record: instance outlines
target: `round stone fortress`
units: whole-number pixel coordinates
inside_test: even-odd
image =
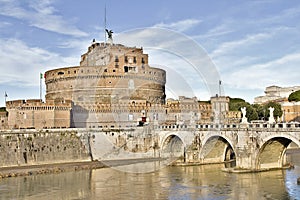
[[[46,96],[46,100],[44,103],[41,99],[17,100],[7,101],[6,106],[8,117],[6,126],[10,129],[37,128],[112,128],[133,127],[138,125],[151,124],[156,126],[162,124],[168,125],[173,124],[181,125],[186,124],[197,124],[210,121],[212,113],[210,103],[198,101],[196,97],[194,98],[179,97],[179,100],[165,100],[166,71],[148,66],[148,55],[143,53],[143,48],[127,47],[119,44],[107,43],[98,43],[94,41],[89,47],[87,52],[81,56],[80,66],[67,67],[55,69],[45,72]]]
[[[59,99],[70,100],[75,104],[79,105],[86,104],[106,104],[117,103],[123,100],[143,100],[155,104],[165,104],[165,94],[166,72],[161,69],[150,67],[148,64],[148,55],[143,53],[143,48],[127,47],[119,44],[99,43],[93,41],[87,52],[81,56],[80,66],[61,68],[47,71],[45,74],[46,92],[46,101]]]

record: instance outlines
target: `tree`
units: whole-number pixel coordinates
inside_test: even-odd
[[[266,116],[266,108],[262,105],[258,104],[254,104],[251,106],[255,109],[258,116],[258,119],[265,120]]]
[[[229,110],[232,111],[240,111],[240,108],[243,107],[247,106],[250,103],[248,103],[244,100],[240,98],[230,98],[229,105]]]
[[[300,90],[293,92],[289,95],[288,100],[289,102],[294,101],[298,102],[299,100],[300,102]]]
[[[256,110],[253,106],[249,104],[249,105],[246,106],[246,116],[249,122],[250,121],[259,119],[258,116],[258,114]]]
[[[241,111],[242,106],[243,107],[246,107],[246,116],[249,122],[253,120],[263,119],[264,120],[268,120],[270,114],[269,111],[269,107],[274,107],[274,113],[273,111],[274,117],[275,119],[282,116],[283,112],[279,103],[274,102],[270,102],[264,105],[254,104],[251,105],[251,104],[240,98],[230,98],[229,106],[229,110],[232,111]]]

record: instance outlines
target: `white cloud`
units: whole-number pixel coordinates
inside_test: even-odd
[[[240,48],[242,48],[246,46],[249,46],[254,44],[259,43],[263,40],[270,38],[273,35],[270,33],[257,33],[259,34],[248,35],[242,39],[238,40],[231,41],[229,42],[225,42],[220,45],[209,55],[213,58],[218,58],[216,57],[221,56],[232,53],[232,51],[236,51],[238,52]]]
[[[201,20],[195,19],[185,19],[187,20],[183,20],[167,24],[165,23],[160,23],[153,26],[155,27],[162,28],[166,28],[181,32],[183,32],[191,28],[192,28],[202,22]]]
[[[221,24],[216,26],[209,30],[204,34],[198,35],[199,36],[194,36],[194,39],[201,39],[214,38],[226,35],[231,33],[235,31],[232,29],[234,28],[230,27],[231,22],[227,20],[227,21]]]
[[[300,53],[293,53],[295,54],[290,54],[269,62],[263,64],[253,65],[240,69],[236,69],[235,72],[226,74],[223,76],[229,86],[238,88],[253,89],[259,89],[263,90],[266,87],[272,85],[286,86],[290,86],[299,85],[299,75],[298,70],[300,62]]]
[[[167,88],[169,83],[171,83],[170,88],[174,88],[178,91],[179,89],[178,96],[181,93],[185,95],[193,93],[189,88],[191,88],[195,91],[200,88],[207,91],[207,96],[211,95],[215,95],[218,91],[219,74],[215,66],[203,48],[190,38],[180,33],[166,29],[160,28],[146,28],[142,29],[138,29],[129,31],[115,36],[115,43],[121,43],[128,46],[141,46],[150,51],[149,55],[150,59],[149,63],[158,63],[163,66],[166,66],[167,74],[172,74],[175,76],[168,76],[173,79],[167,80]],[[175,86],[182,83],[184,87]],[[180,77],[184,82],[175,77]]]
[[[0,28],[4,28],[12,25],[12,24],[8,22],[2,22],[4,21],[0,22]]]
[[[55,14],[55,9],[51,5],[52,2],[48,0],[32,1],[28,4],[31,9],[26,9],[21,6],[19,2],[14,0],[8,1],[4,1],[2,0],[0,10],[0,14],[11,17],[28,22],[30,26],[33,26],[41,29],[58,33],[63,34],[79,37],[83,36],[87,36],[88,34],[80,30],[72,24],[67,20],[62,18],[62,16]]]
[[[38,85],[38,80],[39,74],[44,72],[50,69],[79,64],[75,62],[79,59],[78,58],[68,57],[63,58],[59,55],[55,53],[39,48],[35,47],[29,47],[23,41],[13,39],[7,40],[0,39],[0,58],[1,56],[0,63],[1,69],[0,80],[0,84],[13,85],[31,86]]]

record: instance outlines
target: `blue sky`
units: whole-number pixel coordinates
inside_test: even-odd
[[[263,95],[264,88],[271,85],[286,86],[292,86],[299,85],[300,47],[300,1],[294,0],[287,1],[283,0],[221,1],[214,0],[210,1],[174,0],[155,1],[129,0],[118,1],[80,0],[0,0],[0,95],[0,106],[4,106],[4,93],[7,92],[8,96],[7,100],[20,99],[39,98],[39,73],[55,68],[79,65],[80,55],[85,53],[93,38],[101,42],[104,38],[104,8],[106,3],[107,15],[107,26],[117,35],[129,30],[148,27],[162,27],[182,34],[199,44],[211,59],[220,76],[225,95],[243,98],[252,103],[255,96]],[[190,72],[180,58],[162,54],[146,48],[144,52],[149,53],[150,62],[161,64],[170,70],[177,69],[188,74],[184,77],[189,77]],[[194,94],[201,100],[209,99],[209,93],[199,90],[196,83],[189,83],[193,88]],[[169,76],[168,83],[178,82],[178,79],[172,80]],[[169,62],[161,63],[168,58]],[[177,91],[175,96],[181,94]]]

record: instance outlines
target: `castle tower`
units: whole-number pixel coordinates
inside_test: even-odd
[[[96,104],[117,102],[122,99],[137,100],[144,100],[151,103],[158,103],[163,104],[165,101],[165,94],[166,72],[161,69],[150,67],[148,64],[148,55],[143,53],[143,48],[128,47],[118,44],[100,43],[94,42],[88,47],[88,51],[81,56],[80,66],[62,68],[47,71],[45,76],[46,88],[46,100],[62,98],[71,100],[76,103],[81,103]]]

